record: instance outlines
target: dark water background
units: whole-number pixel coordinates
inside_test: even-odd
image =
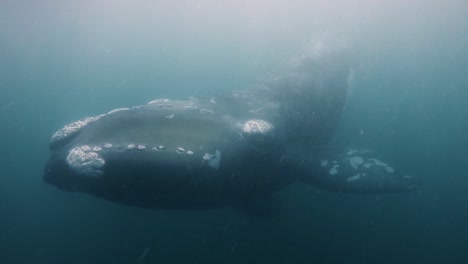
[[[17,1],[1,0],[0,7],[0,264],[59,263],[468,263],[468,12],[467,1],[138,1]],[[48,157],[48,142],[53,132],[67,123],[88,115],[96,115],[114,108],[138,105],[159,97],[182,98],[249,87],[270,72],[275,72],[311,40],[325,35],[348,40],[357,59],[355,76],[342,124],[334,140],[335,144],[370,147],[384,154],[411,172],[424,177],[425,185],[419,192],[399,195],[359,196],[331,193],[298,184],[289,187],[279,193],[282,202],[283,216],[271,219],[252,218],[229,209],[210,211],[155,211],[121,206],[82,194],[66,193],[44,183],[41,178],[43,167]]]

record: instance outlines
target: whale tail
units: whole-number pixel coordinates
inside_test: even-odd
[[[421,179],[413,175],[403,173],[397,168],[388,162],[379,157],[375,152],[365,149],[345,149],[337,151],[333,148],[324,147],[313,151],[314,154],[303,158],[296,156],[296,159],[301,159],[303,164],[303,172],[300,180],[306,183],[328,190],[338,192],[369,194],[394,193],[408,192],[418,189],[422,184]]]

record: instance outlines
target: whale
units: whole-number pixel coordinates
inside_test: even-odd
[[[44,169],[44,181],[64,191],[86,193],[110,201],[130,206],[158,209],[206,209],[230,206],[253,215],[269,214],[275,210],[274,196],[277,191],[297,181],[331,191],[361,194],[397,193],[413,191],[421,186],[420,180],[413,175],[405,173],[370,149],[331,146],[330,142],[341,119],[346,100],[352,68],[350,63],[331,50],[314,51],[300,55],[284,74],[247,89],[206,97],[191,97],[181,100],[157,99],[143,105],[112,110],[107,113],[84,118],[66,125],[53,134],[50,144],[50,157]]]

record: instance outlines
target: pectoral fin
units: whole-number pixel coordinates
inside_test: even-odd
[[[412,175],[403,173],[396,167],[392,164],[384,160],[377,155],[373,151],[360,149],[348,149],[340,151],[336,151],[330,149],[327,151],[322,151],[320,156],[307,160],[309,168],[304,174],[303,181],[331,191],[358,193],[389,193],[406,192],[414,190],[421,186],[421,180]]]

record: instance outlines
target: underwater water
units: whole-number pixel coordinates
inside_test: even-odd
[[[468,31],[468,4],[464,1],[294,1],[149,1],[110,0],[58,1],[2,0],[0,8],[0,264],[63,263],[466,263],[468,259],[468,165]],[[51,135],[66,124],[86,116],[92,116],[117,108],[143,104],[157,98],[183,99],[189,96],[203,96],[247,88],[261,82],[263,77],[280,72],[283,66],[312,40],[322,38],[332,39],[346,44],[353,55],[354,72],[343,117],[332,144],[368,147],[377,150],[424,180],[424,186],[416,192],[386,195],[356,195],[330,192],[296,183],[278,192],[282,210],[281,216],[270,218],[252,217],[228,208],[216,210],[184,211],[153,210],[129,207],[102,200],[86,194],[64,192],[42,181],[43,170],[48,158]]]

